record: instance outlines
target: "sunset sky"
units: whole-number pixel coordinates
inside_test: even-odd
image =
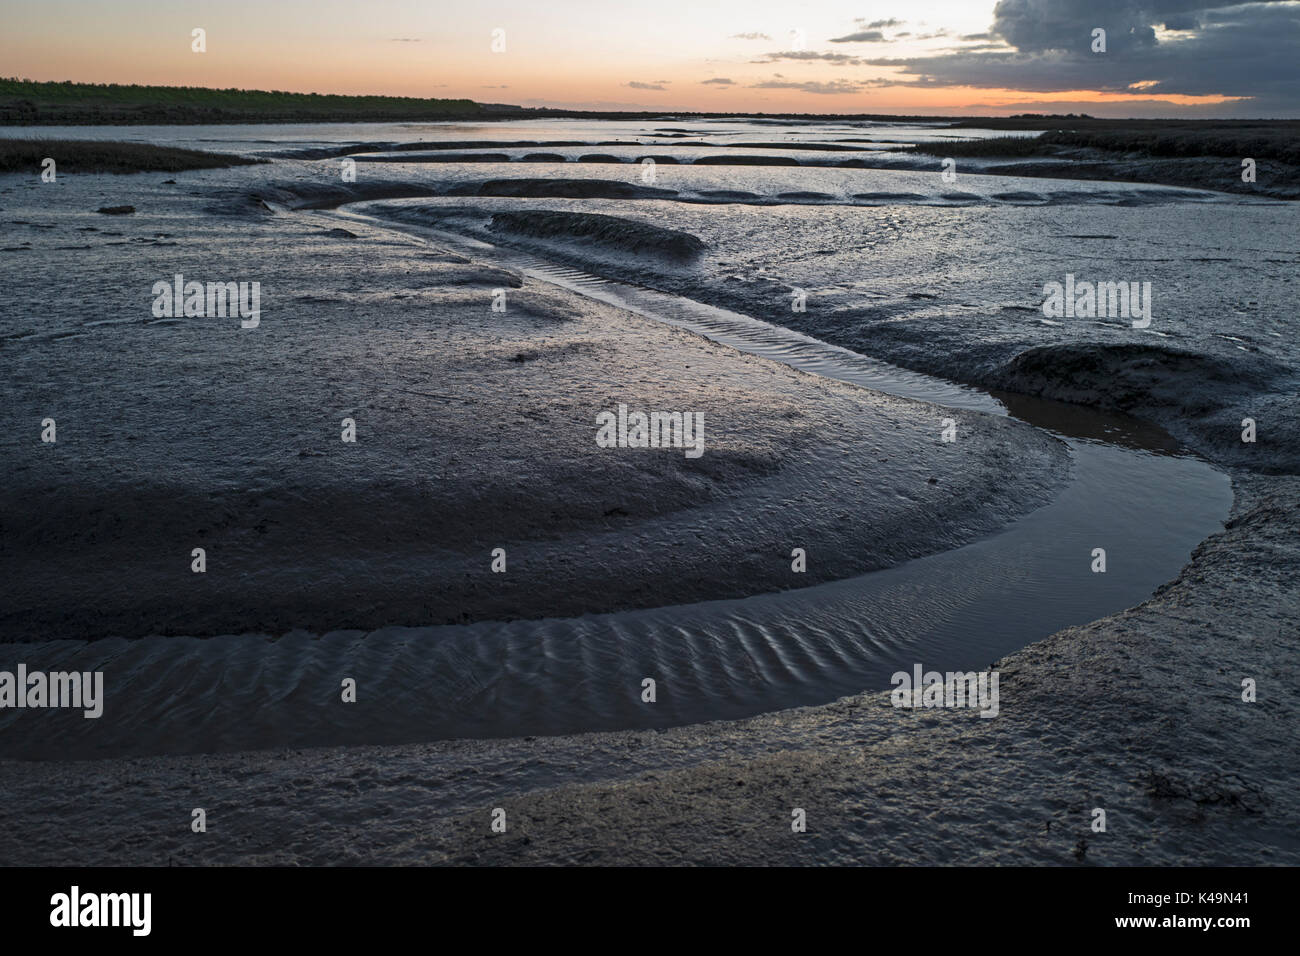
[[[788,2],[769,0],[659,0],[643,4],[605,0],[486,0],[472,4],[415,0],[221,0],[214,2],[139,0],[45,0],[6,4],[0,43],[0,74],[40,79],[472,98],[482,102],[592,109],[951,113],[1088,112],[1097,115],[1298,116],[1300,107],[1300,2],[1206,6],[1205,0],[923,0]],[[207,52],[191,52],[191,30],[206,29]],[[1092,30],[1107,29],[1107,52],[1092,52]],[[491,50],[495,29],[504,30],[505,51]]]

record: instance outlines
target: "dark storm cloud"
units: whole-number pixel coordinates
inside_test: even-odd
[[[1007,52],[956,51],[950,54],[900,59],[872,58],[868,64],[901,68],[900,83],[919,86],[968,86],[1050,92],[1077,90],[1126,91],[1141,82],[1144,95],[1223,95],[1255,98],[1233,110],[1242,115],[1300,114],[1300,3],[1266,2],[1208,8],[1204,0],[1145,0],[1141,4],[1125,0],[1000,0],[989,32],[1006,40],[1015,49]],[[1091,53],[1092,30],[1098,26],[1107,30],[1107,53]],[[1167,23],[1179,24],[1179,36],[1160,41],[1154,29]]]
[[[1149,0],[1141,5],[1131,0],[1000,0],[996,6],[990,32],[1001,36],[1022,52],[1033,53],[1060,50],[1090,52],[1093,28],[1106,28],[1108,51],[1113,52],[1136,46],[1149,46],[1155,43],[1154,16],[1141,7],[1164,7],[1160,12],[1179,13],[1205,7],[1205,0]]]

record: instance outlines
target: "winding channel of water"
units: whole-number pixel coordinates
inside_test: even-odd
[[[385,743],[659,727],[743,717],[789,707],[820,704],[866,689],[886,689],[895,670],[973,670],[1066,626],[1092,621],[1138,603],[1179,572],[1197,543],[1221,528],[1231,503],[1230,480],[1153,426],[1072,406],[986,392],[898,368],[768,323],[692,301],[604,279],[464,237],[389,223],[341,210],[311,215],[361,218],[489,258],[547,282],[802,370],[909,398],[1019,418],[1062,438],[1069,446],[1073,472],[1055,500],[996,533],[959,548],[831,584],[752,597],[575,618],[307,634],[226,636],[206,639],[159,637],[10,646],[18,661],[39,659],[46,670],[104,670],[112,675],[113,693],[101,719],[49,712],[18,734],[0,734],[5,756],[48,759]],[[363,673],[365,689],[355,705],[338,704],[340,678]],[[1107,549],[1108,573],[1092,574],[1090,552],[1099,545]],[[657,680],[657,704],[641,703],[642,678]]]

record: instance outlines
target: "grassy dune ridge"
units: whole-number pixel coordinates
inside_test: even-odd
[[[483,108],[469,99],[434,99],[388,96],[360,96],[235,89],[34,81],[12,77],[0,78],[0,125],[157,124],[331,121],[382,121],[472,118],[484,112]]]

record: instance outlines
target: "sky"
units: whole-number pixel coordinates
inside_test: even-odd
[[[1206,5],[1206,0],[816,0],[810,3],[768,0],[488,0],[193,0],[1,0],[0,74],[34,79],[270,89],[309,92],[468,98],[481,102],[603,110],[957,114],[1003,115],[1022,112],[1086,112],[1097,116],[1300,117],[1300,1]],[[206,52],[192,51],[193,29],[206,30]],[[1098,28],[1105,30],[1105,52],[1093,50]]]

